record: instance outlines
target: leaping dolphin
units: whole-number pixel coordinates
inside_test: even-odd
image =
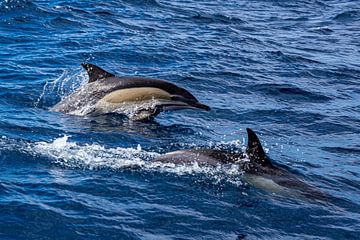
[[[73,93],[65,98],[50,109],[56,112],[61,112],[74,115],[95,115],[116,112],[125,114],[132,119],[137,120],[157,116],[161,111],[166,111],[182,109],[201,109],[209,111],[210,107],[201,103],[187,90],[167,81],[158,79],[141,77],[119,77],[114,75],[93,64],[82,64],[88,74],[89,78],[89,82]]]
[[[259,139],[254,131],[247,127],[248,141],[247,148],[245,152],[236,153],[212,149],[194,149],[180,150],[164,154],[154,159],[154,161],[165,163],[184,164],[191,164],[196,163],[199,165],[215,166],[221,164],[237,164],[244,173],[244,180],[261,189],[274,193],[289,196],[306,197],[315,200],[325,201],[327,199],[324,194],[308,184],[298,176],[288,170],[283,166],[271,162],[270,158],[266,154]]]

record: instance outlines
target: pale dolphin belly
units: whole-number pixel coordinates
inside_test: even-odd
[[[139,88],[134,88],[120,89],[112,92],[106,95],[97,102],[94,109],[93,114],[101,114],[113,112],[128,113],[127,115],[132,119],[137,120],[146,118],[152,116],[157,115],[158,107],[161,107],[161,110],[174,110],[188,108],[196,108],[188,104],[180,101],[172,100],[173,95],[170,94],[162,89],[150,87],[141,87]]]
[[[142,87],[140,88],[136,88],[122,89],[114,91],[104,96],[100,101],[104,101],[110,103],[117,104],[115,103],[134,102],[139,102],[149,100],[162,99],[167,100],[171,100],[171,95],[167,92],[163,90],[158,88],[146,87]]]
[[[278,184],[273,180],[269,178],[264,177],[259,175],[249,174],[245,173],[244,176],[244,180],[259,189],[260,189],[264,190],[268,192],[279,194],[283,194],[286,192],[288,192],[288,189]]]

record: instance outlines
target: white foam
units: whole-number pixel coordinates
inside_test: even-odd
[[[143,171],[154,171],[164,173],[169,173],[179,175],[184,175],[203,174],[217,182],[226,181],[236,185],[243,185],[241,178],[243,173],[236,164],[219,165],[215,167],[209,166],[201,166],[196,163],[184,165],[180,164],[166,163],[156,162],[151,160],[162,154],[156,152],[143,150],[141,146],[126,148],[119,147],[113,148],[106,148],[97,144],[90,144],[80,145],[74,142],[69,141],[70,136],[63,136],[51,142],[40,142],[34,143],[28,148],[33,154],[45,156],[51,158],[55,163],[65,167],[77,168],[98,169],[104,168],[116,170],[133,169],[140,169]]]
[[[133,148],[123,148],[119,147],[115,148],[106,148],[97,144],[92,144],[78,145],[77,143],[68,141],[69,137],[68,136],[64,136],[53,140],[55,141],[49,143],[45,142],[38,142],[33,145],[33,153],[53,158],[55,163],[68,167],[85,167],[90,169],[99,168],[108,168],[117,169],[143,166],[146,159],[155,157],[159,154],[152,152],[147,152],[142,150],[140,146]]]
[[[117,104],[109,103],[105,101],[99,101],[94,104],[90,101],[91,104],[86,104],[69,113],[73,115],[84,116],[88,114],[93,112],[97,114],[116,113],[124,115],[131,119],[141,119],[146,118],[152,115],[156,108],[160,103],[159,101],[152,99],[152,100],[137,102],[136,103],[132,102],[126,102]]]
[[[4,136],[0,138],[0,150],[11,151],[19,151],[26,154],[38,157],[41,156],[48,158],[55,164],[68,168],[83,168],[91,170],[96,169],[111,169],[115,171],[122,171],[128,169],[136,169],[140,171],[149,171],[179,175],[179,176],[200,174],[213,183],[227,182],[237,186],[243,185],[242,175],[243,173],[237,164],[227,164],[219,165],[215,167],[199,165],[195,162],[187,165],[168,163],[164,163],[151,161],[162,154],[152,151],[146,151],[139,145],[132,147],[125,148],[121,147],[112,148],[108,148],[95,143],[93,144],[81,144],[71,141],[71,136],[66,135],[55,139],[51,142],[28,142],[19,140],[15,140]],[[188,146],[183,147],[188,148]]]
[[[58,148],[62,148],[66,146],[68,138],[68,137],[66,134],[65,136],[54,140],[52,144],[54,145],[54,147]]]

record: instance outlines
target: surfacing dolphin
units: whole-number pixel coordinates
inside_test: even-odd
[[[98,115],[116,112],[125,114],[133,120],[137,120],[154,117],[163,111],[168,111],[182,109],[201,109],[209,111],[210,107],[201,103],[187,90],[167,81],[158,79],[141,77],[120,77],[108,72],[93,64],[82,64],[89,76],[89,82],[81,87],[73,93],[65,98],[50,109],[52,111],[65,113],[75,115]]]
[[[272,193],[288,196],[304,197],[315,200],[326,201],[327,198],[324,193],[317,190],[308,184],[299,177],[285,168],[285,167],[271,162],[269,158],[265,153],[259,139],[254,131],[248,128],[247,127],[248,141],[247,148],[245,152],[236,153],[212,149],[195,149],[181,150],[167,153],[154,159],[154,161],[165,163],[184,164],[192,164],[196,163],[200,165],[215,166],[222,164],[237,164],[244,173],[244,180],[256,187]]]

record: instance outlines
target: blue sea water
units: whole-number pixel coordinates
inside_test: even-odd
[[[128,0],[119,1],[29,0],[0,0],[0,239],[278,239],[360,239],[360,1],[340,0],[262,1]],[[47,110],[88,80],[80,64],[84,62],[94,63],[118,75],[138,75],[166,79],[190,90],[199,100],[212,108],[211,112],[188,110],[160,114],[153,122],[133,122],[116,115],[93,117],[69,116]],[[288,167],[315,187],[333,198],[327,204],[279,196],[256,188],[243,181],[241,172],[226,168],[172,167],[153,164],[150,159],[169,151],[194,147],[244,148],[246,143],[245,127],[251,127],[258,133],[272,160]]]

